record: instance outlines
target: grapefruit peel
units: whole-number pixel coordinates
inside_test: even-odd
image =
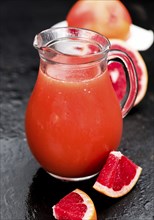
[[[99,192],[109,197],[113,198],[117,198],[121,197],[125,195],[129,192],[130,192],[137,182],[141,174],[142,170],[142,168],[138,166],[126,157],[119,151],[114,151],[110,152],[109,156],[105,165],[98,176],[98,177],[96,181],[93,186],[94,189]],[[128,160],[126,161],[131,164],[131,166],[137,167],[136,168],[136,173],[134,177],[132,179],[128,185],[124,185],[120,190],[114,190],[114,182],[112,186],[110,184],[110,187],[106,186],[99,182],[103,182],[104,181],[103,178],[105,171],[106,167],[112,165],[111,172],[112,173],[106,173],[107,177],[107,180],[111,180],[113,173],[115,173],[117,174],[117,176],[115,174],[115,180],[118,175],[120,174],[118,173],[116,173],[116,171],[119,163],[122,157],[124,157]],[[116,164],[111,164],[109,165],[111,157],[115,157],[117,160],[116,159]],[[125,177],[127,178],[128,177],[129,179],[129,176]],[[126,174],[127,176],[127,173]]]

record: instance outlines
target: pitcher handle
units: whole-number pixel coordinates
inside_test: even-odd
[[[126,87],[126,93],[122,100],[120,104],[121,104],[122,117],[124,118],[126,116],[133,106],[137,95],[138,89],[138,83],[136,71],[134,64],[131,58],[126,53],[119,50],[115,50],[110,49],[108,53],[108,64],[112,62],[120,62],[122,65],[125,73],[127,86]]]

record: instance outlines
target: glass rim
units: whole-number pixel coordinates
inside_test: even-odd
[[[94,60],[92,61],[97,61],[101,60],[106,57],[106,55],[110,48],[110,42],[108,38],[101,34],[95,31],[88,29],[69,26],[67,27],[52,27],[44,30],[35,35],[33,43],[34,48],[37,49],[42,58],[45,59],[45,53],[52,53],[53,51],[66,57],[77,57],[82,59],[85,58],[90,58]],[[64,39],[65,38],[72,39],[74,38],[82,40],[87,40],[91,41],[92,44],[96,43],[99,47],[99,51],[95,52],[95,53],[80,55],[66,53],[56,50],[54,50],[51,46],[55,44],[56,41]],[[66,35],[58,36],[59,32],[62,34],[62,29],[64,31],[69,31],[64,33]],[[64,62],[62,62],[56,62],[62,64],[68,64]],[[88,63],[83,61],[84,62],[78,63],[81,64]],[[46,59],[49,61],[51,60]],[[58,34],[55,33],[57,32]]]

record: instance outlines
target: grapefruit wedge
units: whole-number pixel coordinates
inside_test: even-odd
[[[93,202],[89,196],[86,193],[79,189],[75,189],[75,190],[71,192],[61,199],[57,204],[52,207],[53,211],[53,216],[54,214],[55,219],[62,220],[97,220],[96,210]]]
[[[145,95],[147,90],[148,80],[148,74],[146,65],[140,53],[136,50],[130,47],[125,41],[118,39],[110,39],[111,47],[111,49],[117,49],[122,50],[122,51],[127,53],[132,59],[134,63],[136,69],[138,81],[138,93],[135,101],[134,106],[140,103],[142,99],[143,99]],[[124,71],[121,64],[115,62],[110,64],[109,64],[108,68],[113,86],[119,100],[120,101],[122,100],[125,94],[126,90],[126,80]]]
[[[138,166],[125,156],[119,151],[111,151],[105,165],[99,174],[97,179],[93,186],[93,188],[101,193],[113,198],[117,198],[126,195],[135,185],[142,171],[142,168]]]

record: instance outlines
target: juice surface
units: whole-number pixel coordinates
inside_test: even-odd
[[[120,143],[122,132],[122,119],[120,107],[116,96],[111,84],[109,76],[107,71],[91,79],[80,81],[80,75],[78,80],[74,80],[74,75],[71,79],[71,73],[69,74],[70,80],[58,80],[50,76],[50,74],[57,76],[59,74],[53,69],[48,68],[45,74],[40,68],[37,81],[29,102],[26,113],[26,130],[27,138],[31,151],[42,166],[49,172],[60,176],[69,177],[79,177],[91,175],[99,171],[104,163],[109,151],[117,149]],[[93,74],[96,69],[91,69],[88,75]]]

